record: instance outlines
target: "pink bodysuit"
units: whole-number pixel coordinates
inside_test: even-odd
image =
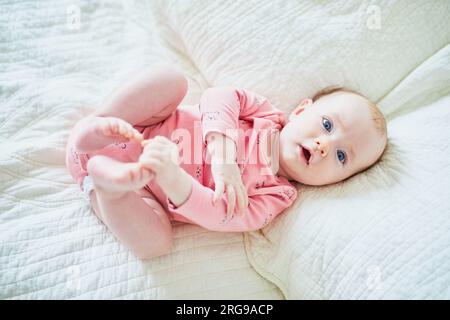
[[[265,226],[285,209],[292,205],[297,196],[297,190],[285,177],[274,175],[270,169],[271,162],[265,157],[260,144],[276,136],[285,124],[284,115],[281,111],[273,107],[266,98],[250,91],[231,87],[214,87],[206,90],[202,95],[199,104],[186,108],[182,107],[173,112],[168,118],[161,122],[147,127],[134,126],[147,140],[161,134],[179,145],[181,166],[192,178],[192,190],[187,200],[178,208],[168,199],[156,183],[151,181],[144,187],[155,196],[166,210],[171,220],[197,224],[209,230],[231,232],[256,230]],[[232,139],[237,147],[236,158],[249,199],[249,205],[245,216],[235,214],[230,218],[226,219],[227,199],[226,192],[222,196],[222,200],[217,202],[215,207],[212,203],[215,185],[211,172],[210,157],[206,149],[205,136],[210,132],[219,132]],[[86,154],[77,152],[73,147],[72,134],[67,145],[66,163],[71,174],[82,188],[83,179],[87,176],[86,165],[89,158],[98,154],[106,155],[123,162],[137,162],[143,148],[136,142],[112,144],[98,151]]]

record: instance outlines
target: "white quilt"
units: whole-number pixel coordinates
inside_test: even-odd
[[[313,1],[257,0],[247,1],[161,0],[112,2],[108,1],[24,1],[2,0],[0,8],[0,148],[0,298],[141,298],[148,299],[181,298],[238,298],[287,299],[450,298],[450,159],[449,155],[450,117],[450,6],[448,1]],[[299,185],[300,196],[296,204],[263,230],[246,234],[209,232],[197,226],[180,224],[175,225],[175,246],[170,254],[144,263],[136,259],[98,222],[64,168],[64,147],[70,127],[104,98],[107,93],[131,72],[157,61],[172,62],[184,70],[189,79],[189,93],[183,103],[195,103],[205,88],[216,85],[234,85],[254,90],[268,97],[275,106],[288,112],[301,100],[326,85],[341,84],[361,91],[379,103],[388,118],[390,145],[383,159],[377,166],[343,183],[319,188]]]
[[[71,126],[103,99],[108,92],[132,71],[165,59],[148,23],[151,12],[141,13],[149,7],[129,6],[130,2],[58,1],[10,1],[0,3],[0,96],[1,102],[0,125],[0,277],[0,299],[267,299],[283,299],[280,290],[272,283],[260,276],[252,267],[247,258],[242,234],[210,232],[197,226],[185,224],[174,224],[175,243],[170,254],[147,262],[142,262],[129,253],[96,218],[66,170],[64,164],[64,148]],[[184,68],[190,81],[189,93],[184,102],[188,104],[199,92],[197,81],[201,76],[196,70]],[[80,10],[80,29],[75,29],[78,18],[72,15]]]

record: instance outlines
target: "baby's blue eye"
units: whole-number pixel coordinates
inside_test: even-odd
[[[332,130],[333,126],[332,122],[328,119],[324,117],[322,119],[322,124],[325,129],[329,132]]]
[[[344,164],[346,160],[346,156],[345,152],[344,152],[340,150],[337,151],[337,156],[339,161]]]

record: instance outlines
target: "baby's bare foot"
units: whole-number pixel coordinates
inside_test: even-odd
[[[99,150],[108,145],[115,142],[126,142],[130,140],[141,142],[143,139],[142,135],[129,123],[122,119],[114,117],[100,117],[91,115],[84,119],[77,124],[80,128],[75,142],[76,149],[81,152],[87,152]]]
[[[87,165],[87,170],[93,181],[96,188],[100,188],[102,191],[112,193],[119,193],[138,190],[144,187],[154,176],[152,172],[142,167],[140,163],[124,163],[108,157],[100,155],[90,158]]]

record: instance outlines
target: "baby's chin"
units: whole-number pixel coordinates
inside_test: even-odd
[[[297,182],[305,184],[304,183],[304,178],[302,174],[301,175],[301,170],[305,170],[307,168],[300,168],[300,164],[294,159],[290,157],[286,159],[285,157],[281,156],[280,159],[280,164],[279,162],[280,167],[284,173],[284,176],[289,179],[288,180]]]

